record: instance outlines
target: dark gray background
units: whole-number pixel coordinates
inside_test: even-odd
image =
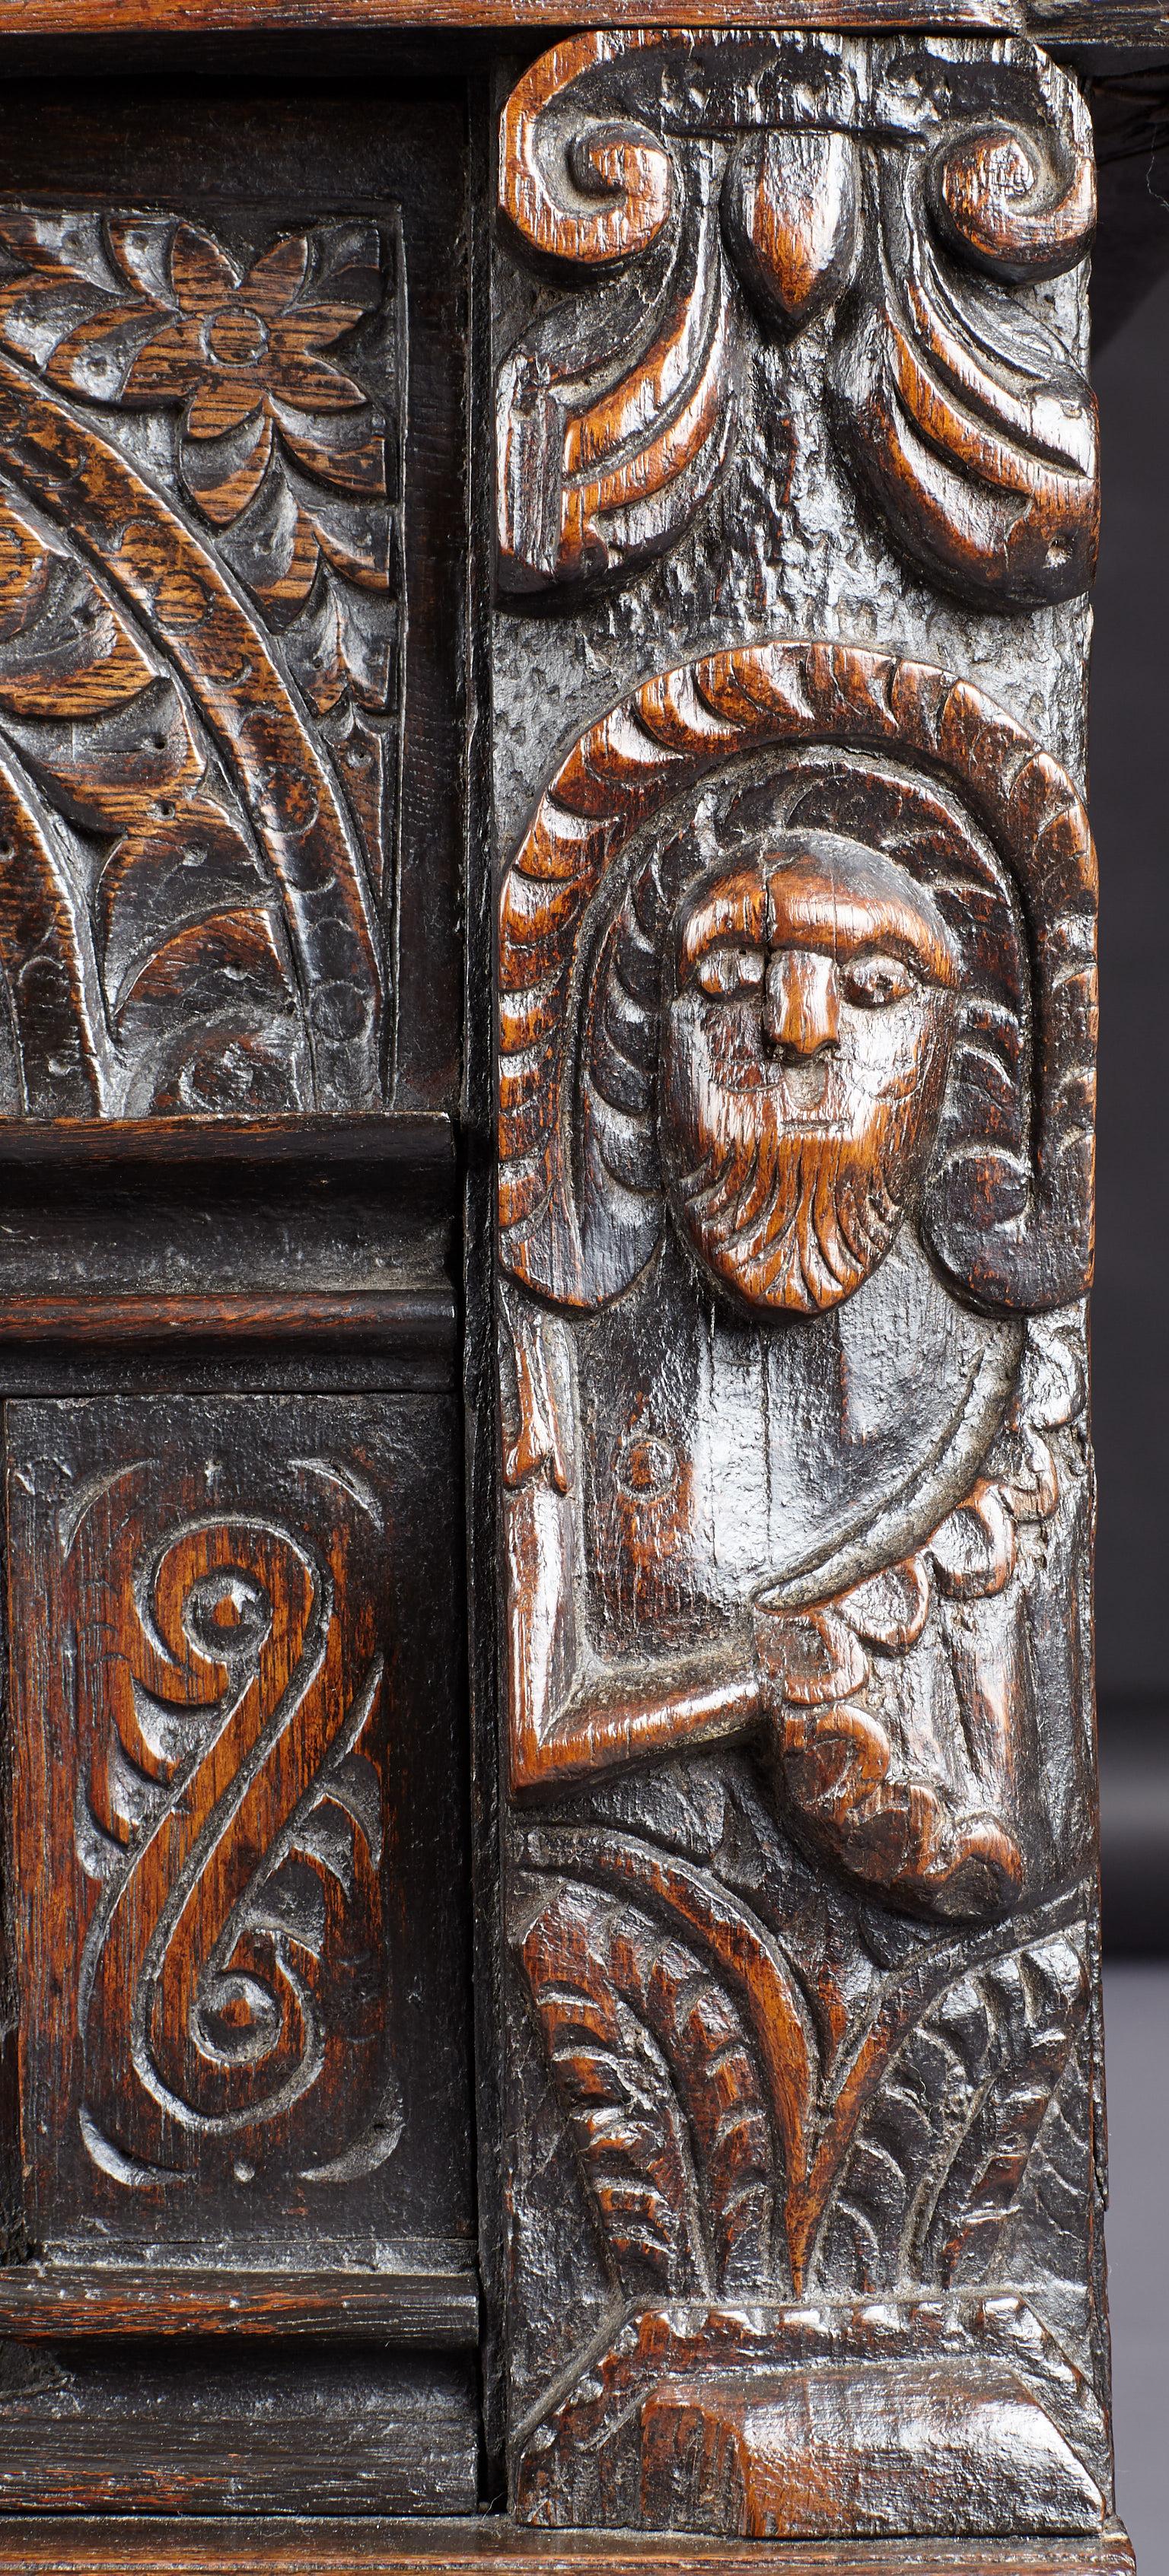
[[[1164,1637],[1169,1558],[1169,995],[1165,974],[1169,929],[1169,286],[1168,274],[1096,354],[1094,372],[1101,411],[1104,509],[1092,681],[1091,800],[1100,859],[1102,980],[1097,1265],[1093,1317],[1095,1427],[1100,1491],[1097,1563],[1097,1643],[1103,1786],[1106,1931],[1113,1951],[1169,1950],[1169,1684]],[[1169,210],[1149,195],[1149,226],[1169,242]]]
[[[1163,967],[1169,939],[1169,275],[1095,354],[1103,436],[1104,516],[1092,689],[1091,793],[1102,873],[1102,999],[1097,1284],[1093,1312],[1096,1441],[1101,1486],[1097,1572],[1105,1914],[1109,1948],[1105,2001],[1112,2195],[1107,2231],[1113,2328],[1118,2504],[1136,2546],[1139,2576],[1169,2576],[1169,2255],[1163,2144],[1169,2122],[1169,1958],[1131,1954],[1169,1951],[1169,1681],[1164,1638],[1169,1559],[1169,1007]],[[1137,254],[1169,256],[1169,214],[1148,183],[1166,184],[1164,151],[1122,167]],[[1136,281],[1118,243],[1099,263],[1102,340],[1114,287],[1122,298]]]

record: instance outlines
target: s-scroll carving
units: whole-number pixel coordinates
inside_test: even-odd
[[[118,1653],[110,1663],[109,1732],[77,1794],[77,1854],[97,1893],[80,1963],[77,2007],[86,2071],[80,2126],[93,2162],[120,2184],[160,2186],[194,2179],[208,2151],[295,2155],[308,2096],[332,2094],[345,2056],[345,2094],[311,2124],[314,2149],[301,2179],[341,2170],[322,2143],[339,2126],[342,2148],[362,2129],[378,2046],[354,2029],[345,2038],[331,1991],[355,1936],[376,1954],[381,1945],[381,1782],[375,1758],[382,1657],[374,1651],[351,1687],[342,1673],[337,1565],[302,1532],[247,1515],[209,1516],[185,1522],[140,1556],[117,1607]],[[393,2150],[394,2124],[383,2115],[377,2132],[382,2156]]]
[[[743,410],[750,321],[781,342],[823,322],[826,395],[843,461],[897,544],[931,579],[986,607],[1021,608],[1076,596],[1091,580],[1098,519],[1095,410],[1081,366],[1031,290],[1078,263],[1090,243],[1095,207],[1090,125],[1073,84],[1060,87],[1028,47],[939,46],[927,67],[902,60],[899,47],[835,37],[633,32],[580,36],[541,58],[512,93],[501,130],[500,205],[527,259],[576,284],[577,301],[553,305],[510,352],[498,388],[500,577],[506,591],[624,576],[678,539],[720,478]],[[768,435],[786,443],[793,421],[771,416]]]

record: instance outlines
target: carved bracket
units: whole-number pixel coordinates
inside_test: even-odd
[[[897,545],[923,573],[976,603],[1010,610],[1073,597],[1091,581],[1098,521],[1095,409],[1085,376],[1034,288],[1083,259],[1096,212],[1089,121],[1079,97],[1059,91],[1031,47],[1005,42],[993,52],[899,41],[880,47],[837,36],[629,30],[578,36],[541,57],[511,94],[501,128],[499,202],[512,238],[528,260],[577,290],[542,314],[502,364],[498,390],[500,579],[507,592],[623,576],[675,543],[713,489],[735,440],[751,328],[788,343],[817,323],[825,332],[825,388],[841,458]]]

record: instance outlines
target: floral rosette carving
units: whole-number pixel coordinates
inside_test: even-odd
[[[277,1109],[380,1101],[386,949],[382,916],[391,885],[399,747],[399,512],[402,508],[402,417],[399,413],[399,247],[393,226],[349,218],[250,233],[233,219],[218,231],[152,211],[58,211],[12,206],[0,216],[0,364],[9,473],[58,526],[68,550],[96,557],[76,585],[118,581],[149,645],[179,663],[260,823],[260,849],[277,810],[287,845],[278,868],[294,954],[303,947],[305,996],[319,1024],[306,1046],[272,1020],[296,1019],[300,995],[280,937],[257,927],[256,856],[212,813],[220,783],[204,782],[188,877],[169,871],[173,912],[107,870],[91,934],[85,868],[59,855],[56,875],[76,877],[56,935],[99,952],[74,978],[89,1022],[79,1054],[93,1056],[103,1106],[127,1089],[122,1064],[99,1065],[126,1037],[124,957],[108,980],[101,915],[115,898],[144,961],[173,932],[163,1000],[182,984],[194,1018],[215,1024],[205,1062],[176,1058],[129,1073],[133,1105]],[[88,458],[90,516],[69,512],[48,448]],[[161,789],[164,779],[124,718],[115,753],[130,779]],[[119,675],[96,667],[82,717],[106,715]],[[179,796],[148,808],[139,831],[175,820]],[[232,988],[248,1005],[238,1039],[232,1027]],[[211,634],[205,601],[213,591],[223,635]],[[245,748],[252,697],[266,709]],[[104,980],[112,1029],[94,1009]],[[102,600],[94,618],[119,618],[116,600]],[[106,779],[106,754],[87,768]]]

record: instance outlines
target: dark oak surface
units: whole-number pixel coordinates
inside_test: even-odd
[[[500,2516],[483,2516],[479,2521],[393,2525],[375,2520],[345,2522],[154,2525],[147,2518],[97,2525],[44,2520],[0,2524],[0,2569],[26,2569],[38,2576],[197,2576],[363,2576],[478,2576],[484,2569],[502,2576],[657,2576],[827,2576],[1132,2576],[1132,2551],[1119,2525],[1094,2540],[1070,2539],[1057,2544],[946,2541],[750,2547],[665,2536],[540,2533],[517,2528]]]
[[[1087,1662],[1077,1606],[1087,1513],[1078,1304],[1090,1264],[1091,858],[1078,790],[1081,607],[1096,539],[1095,453],[1078,268],[1093,217],[1087,116],[1025,46],[947,51],[946,33],[1146,42],[1169,30],[1164,8],[961,0],[606,10],[524,73],[559,8],[453,0],[0,0],[12,82],[0,107],[0,760],[5,786],[0,1265],[14,1774],[7,1924],[17,2011],[3,2061],[0,2567],[80,2570],[770,2570],[791,2576],[1127,2576],[1110,2502],[1099,2288]],[[748,995],[798,1084],[835,1050],[848,1123],[893,1079],[886,1004],[913,1019],[892,1202],[832,1231],[818,1177],[799,1258],[739,1268],[695,1187],[721,1004]],[[486,1312],[492,867],[502,878],[503,1465]],[[466,1745],[458,1188],[465,1173],[476,1775]],[[713,1460],[757,1555],[726,1606],[691,1496]],[[785,1439],[832,1543],[793,1575],[772,1438]],[[754,1301],[751,1348],[812,1353],[742,1402],[744,1335],[717,1297]],[[461,2519],[506,2491],[531,2519],[645,2524],[605,2536]],[[921,81],[872,47],[817,30],[931,31]],[[497,1946],[496,1724],[503,1714],[507,1949]],[[831,386],[821,522],[797,468]],[[708,874],[702,912],[678,800],[700,799]],[[493,1623],[507,1601],[512,1700],[499,1711]],[[622,871],[619,974],[602,914]],[[511,90],[497,213],[494,121]]]
[[[136,2269],[128,2265],[12,2265],[0,2275],[0,2331],[45,2340],[99,2334],[150,2336],[234,2334],[269,2337],[295,2335],[341,2342],[381,2339],[431,2350],[475,2344],[479,2317],[478,2283],[474,2271],[453,2269],[441,2273],[369,2271],[273,2271]]]
[[[653,24],[728,25],[794,27],[989,29],[1031,34],[1044,43],[1156,44],[1169,38],[1169,15],[1162,0],[803,0],[770,7],[757,0],[702,0],[683,12],[673,0],[606,0],[598,6],[574,11],[553,0],[0,0],[0,35],[282,33],[457,27],[514,32],[528,28]]]
[[[510,2495],[529,2522],[851,2543],[861,2535],[1091,2533],[1111,2505],[1096,2130],[1094,1795],[1084,1589],[1089,1508],[1082,1300],[1091,1273],[1095,863],[1083,801],[1082,619],[1098,520],[1094,407],[1084,371],[1085,257],[1095,211],[1090,128],[1079,91],[1023,43],[681,29],[568,35],[517,80],[503,113],[495,243],[498,1334],[498,1488],[506,1567],[504,1921],[509,2037],[504,2125]]]

